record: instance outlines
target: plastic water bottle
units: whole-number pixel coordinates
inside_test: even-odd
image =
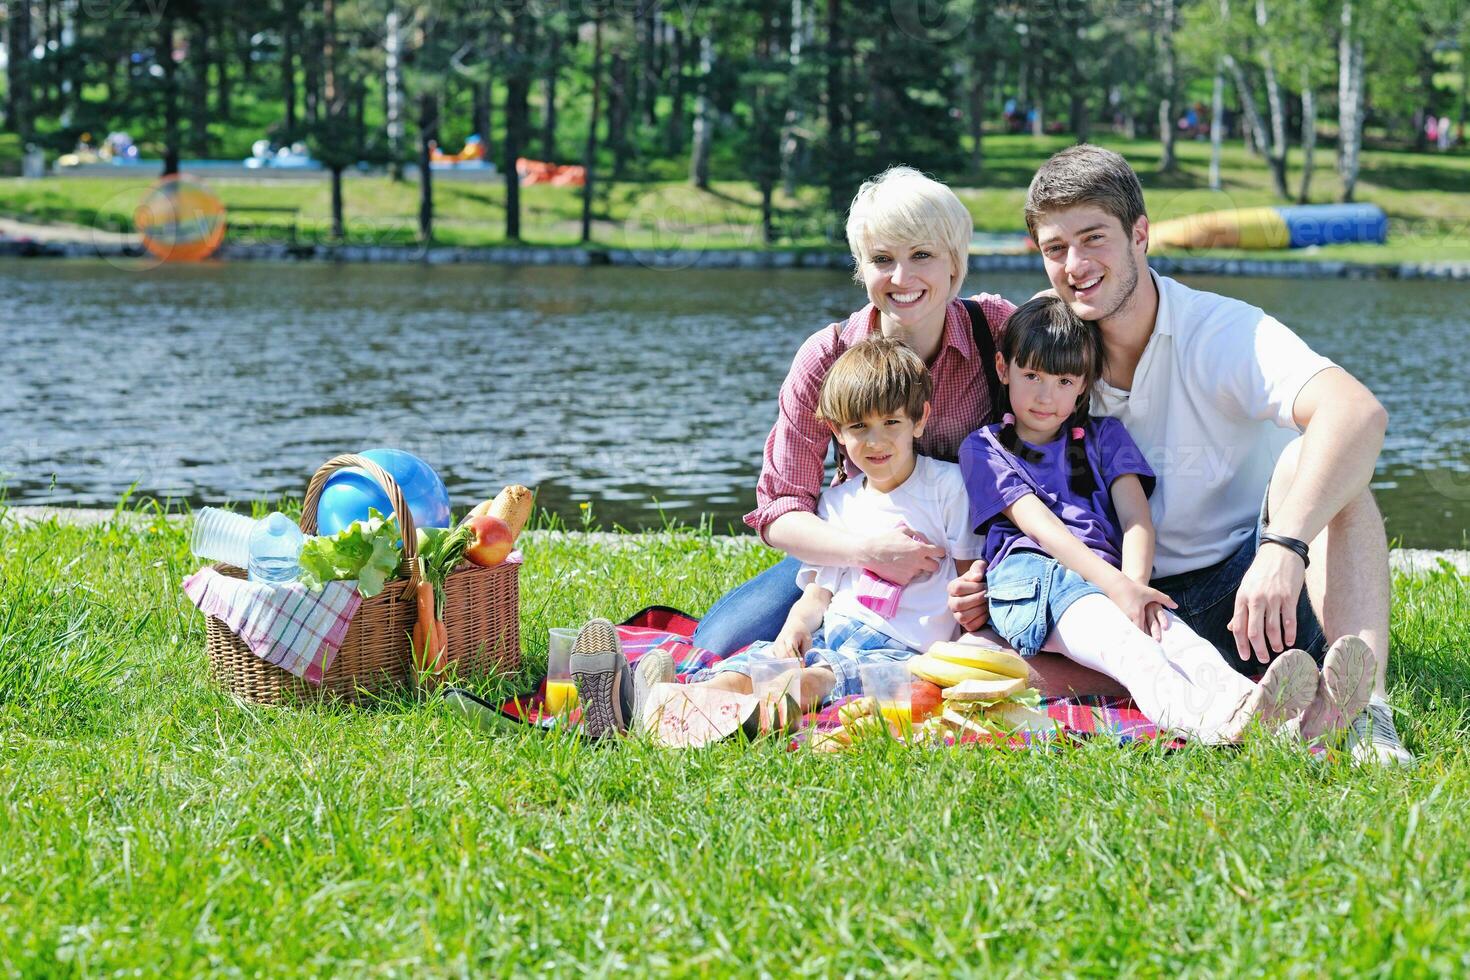
[[[281,512],[275,512],[256,523],[250,534],[249,545],[248,576],[250,581],[265,584],[283,584],[295,581],[300,577],[299,558],[305,539],[299,527]]]

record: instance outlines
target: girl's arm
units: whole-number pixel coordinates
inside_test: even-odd
[[[1147,498],[1137,474],[1122,474],[1111,484],[1110,493],[1122,529],[1122,570],[1132,581],[1147,584],[1152,576],[1155,534]]]
[[[820,626],[833,595],[831,591],[813,582],[805,587],[802,596],[792,607],[780,632],[773,645],[776,655],[800,658],[810,647],[813,634]]]
[[[1139,478],[1136,474],[1127,473],[1115,479],[1109,491],[1122,528],[1122,571],[1132,581],[1147,586],[1152,576],[1155,538],[1148,501]],[[1166,624],[1163,604],[1151,601],[1145,611],[1140,627],[1160,641]]]
[[[1132,579],[1097,555],[1079,540],[1063,522],[1033,493],[1028,493],[1006,508],[1004,513],[1019,529],[1047,551],[1049,555],[1099,588],[1144,632],[1151,632],[1148,619],[1149,605],[1154,603],[1173,609],[1178,605],[1166,595]]]

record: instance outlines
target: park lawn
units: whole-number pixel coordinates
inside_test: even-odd
[[[1186,254],[1395,263],[1470,259],[1470,155],[1366,150],[1357,191],[1357,200],[1381,205],[1391,218],[1388,245],[1351,245],[1262,253],[1195,251]],[[680,181],[603,183],[593,230],[594,243],[604,247],[761,248],[759,194],[751,181],[717,179],[707,193]],[[1265,164],[1235,142],[1224,146],[1221,191],[1208,190],[1209,143],[1194,140],[1177,143],[1178,173],[1157,174],[1158,142],[1105,139],[1103,143],[1124,153],[1139,171],[1154,222],[1203,211],[1277,204]],[[22,219],[128,230],[136,204],[151,175],[110,178],[59,177],[42,181],[0,180],[0,214]],[[955,179],[954,185],[982,232],[1013,232],[1023,229],[1021,209],[1030,176],[1047,155],[1069,144],[1068,137],[987,136],[983,175],[979,180]],[[251,206],[300,207],[299,230],[302,241],[327,241],[329,226],[329,185],[325,176],[315,181],[219,179],[211,182],[232,211],[232,237],[239,241],[282,241],[283,215],[248,211]],[[419,192],[415,182],[394,183],[385,177],[350,175],[343,184],[348,241],[357,244],[407,244],[415,239]],[[437,180],[435,240],[445,245],[482,246],[504,243],[504,188],[502,180],[475,182]],[[776,193],[778,248],[842,248],[842,216],[829,212],[821,189],[807,186],[792,197]],[[580,241],[580,189],[537,186],[523,189],[523,238],[526,243],[566,247]],[[1313,202],[1333,202],[1341,191],[1330,145],[1319,148],[1311,193]],[[1289,157],[1291,188],[1297,191],[1299,151]]]
[[[138,525],[5,527],[0,535],[0,858],[0,971],[9,974],[406,974],[655,971],[675,974],[830,975],[874,972],[1048,974],[1288,974],[1463,975],[1470,966],[1470,759],[1464,749],[1470,677],[1470,605],[1465,581],[1447,572],[1395,582],[1393,697],[1405,711],[1399,728],[1421,762],[1412,772],[1362,770],[1261,743],[1236,751],[1088,745],[1043,754],[974,749],[923,751],[879,743],[840,757],[788,752],[771,743],[676,754],[635,741],[590,746],[528,730],[476,732],[432,702],[396,696],[371,709],[254,707],[236,703],[206,682],[202,624],[177,584],[192,568],[185,527],[156,518]],[[521,582],[527,673],[482,685],[507,691],[527,684],[549,626],[624,615],[655,601],[700,611],[725,587],[774,560],[770,551],[677,530],[602,540],[565,532],[531,535]]]

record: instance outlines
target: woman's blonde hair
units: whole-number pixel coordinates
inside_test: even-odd
[[[876,336],[856,344],[840,356],[828,371],[822,383],[815,414],[818,420],[841,426],[858,422],[873,414],[887,415],[903,410],[909,419],[916,422],[923,418],[924,406],[932,397],[932,382],[928,369],[917,353],[898,340]]]
[[[950,301],[957,296],[968,265],[968,254],[974,227],[973,217],[949,187],[908,166],[894,166],[863,183],[852,201],[846,226],[846,235],[855,263],[855,279],[862,282],[862,265],[873,241],[879,238],[892,245],[934,241],[951,261],[954,278]]]

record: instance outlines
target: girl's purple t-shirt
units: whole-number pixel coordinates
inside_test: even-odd
[[[1083,439],[1098,490],[1086,498],[1073,492],[1070,486],[1063,434],[1047,444],[1030,447],[1042,453],[1039,462],[1027,462],[1005,449],[999,440],[1000,424],[986,426],[969,435],[960,448],[959,459],[969,498],[971,526],[985,538],[984,558],[990,568],[1015,550],[1046,551],[1005,517],[1003,510],[1028,493],[1035,493],[1087,547],[1116,567],[1121,567],[1122,534],[1109,489],[1118,476],[1132,473],[1140,477],[1146,495],[1153,492],[1155,475],[1122,423],[1114,417],[1090,418]]]

